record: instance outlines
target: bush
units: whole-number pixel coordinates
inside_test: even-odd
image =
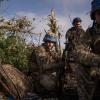
[[[17,42],[15,37],[9,37],[1,41],[0,42],[0,57],[2,61],[3,64],[11,64],[15,67],[21,70],[26,72],[28,68],[28,60],[27,55],[28,51],[27,46],[25,43]]]

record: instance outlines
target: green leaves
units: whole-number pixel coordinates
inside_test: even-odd
[[[4,40],[5,41],[0,42],[0,55],[2,56],[0,56],[2,60],[2,63],[7,63],[12,64],[16,67],[21,69],[21,66],[23,66],[27,67],[27,48],[24,47],[26,46],[22,44],[24,43],[17,43],[16,38],[14,37],[9,37]]]
[[[23,34],[31,34],[32,28],[33,30],[32,25],[32,24],[26,17],[23,17],[19,18],[13,18],[7,21],[6,22],[4,18],[2,22],[0,22],[0,58],[2,63],[5,64],[11,64],[15,67],[16,67],[22,71],[26,72],[28,69],[28,55],[30,51],[29,50],[27,45],[25,41],[22,41],[26,38],[23,38]]]

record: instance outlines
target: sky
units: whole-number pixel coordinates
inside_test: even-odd
[[[78,17],[80,17],[82,20],[82,25],[85,30],[88,28],[88,27],[92,22],[90,18],[90,14],[89,13],[91,10],[91,0],[7,0],[9,1],[2,2],[1,6],[0,11],[1,16],[8,18],[11,18],[15,16],[26,16],[30,19],[32,19],[34,17],[36,18],[36,22],[34,22],[36,29],[35,27],[34,32],[39,33],[44,33],[44,29],[48,30],[47,21],[47,17],[50,13],[51,9],[54,9],[56,14],[57,20],[58,25],[60,26],[60,30],[62,31],[62,35],[65,36],[65,32],[69,29],[68,28],[72,27],[72,22],[73,18]]]

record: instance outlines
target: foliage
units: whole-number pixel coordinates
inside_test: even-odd
[[[58,28],[56,18],[54,10],[51,10],[51,13],[48,17],[48,21],[49,21],[48,25],[50,29],[50,31],[56,34],[58,30]]]
[[[6,21],[6,20],[1,17],[0,22],[1,22],[0,29],[4,30],[6,35],[11,36],[15,36],[16,38],[16,40],[17,38],[19,42],[19,38],[21,42],[21,40],[25,40],[27,36],[28,35],[32,35],[33,34],[32,31],[34,28],[33,26],[32,28],[32,22],[28,20],[26,16],[23,17],[15,18],[17,17],[15,17],[11,19]]]
[[[28,59],[27,57],[29,52],[27,46],[26,42],[24,41],[25,39],[26,38],[22,35],[26,34],[28,35],[33,33],[31,32],[33,28],[32,25],[32,23],[25,17],[21,17],[23,18],[14,18],[7,21],[4,20],[6,19],[1,18],[0,21],[1,25],[0,23],[0,59],[1,59],[3,64],[11,64],[21,70],[27,71],[28,67],[27,64],[28,66]]]

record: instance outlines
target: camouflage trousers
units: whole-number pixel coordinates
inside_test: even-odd
[[[72,79],[69,78],[70,82],[69,80],[69,87],[71,85],[72,88],[73,86],[76,87],[77,92],[76,90],[77,93],[76,94],[78,95],[78,99],[76,100],[91,100],[91,93],[94,83],[95,82],[91,81],[91,76],[88,74],[91,74],[87,72],[89,71],[86,71],[90,69],[85,69],[84,67],[80,65],[75,63],[71,63],[70,65],[72,69],[72,74],[71,72],[72,76],[71,74]],[[72,100],[74,100],[73,98]]]
[[[63,91],[60,92],[62,93],[58,93],[58,88],[53,89],[55,90],[50,91],[46,90],[43,86],[42,87],[40,83],[39,85],[39,81],[35,80],[33,80],[34,85],[33,83],[34,87],[33,85],[35,93],[40,97],[39,100],[78,100],[77,89],[76,88],[72,89],[66,88],[68,89],[64,89]],[[38,100],[37,98],[36,100]]]
[[[76,70],[75,74],[76,72],[75,77],[77,78],[78,84],[78,90],[79,100],[92,100],[92,95],[94,91],[94,88],[95,82],[92,80],[89,72],[90,68],[84,68],[84,66],[78,66],[76,69]],[[85,67],[86,67],[86,66],[85,65]]]

